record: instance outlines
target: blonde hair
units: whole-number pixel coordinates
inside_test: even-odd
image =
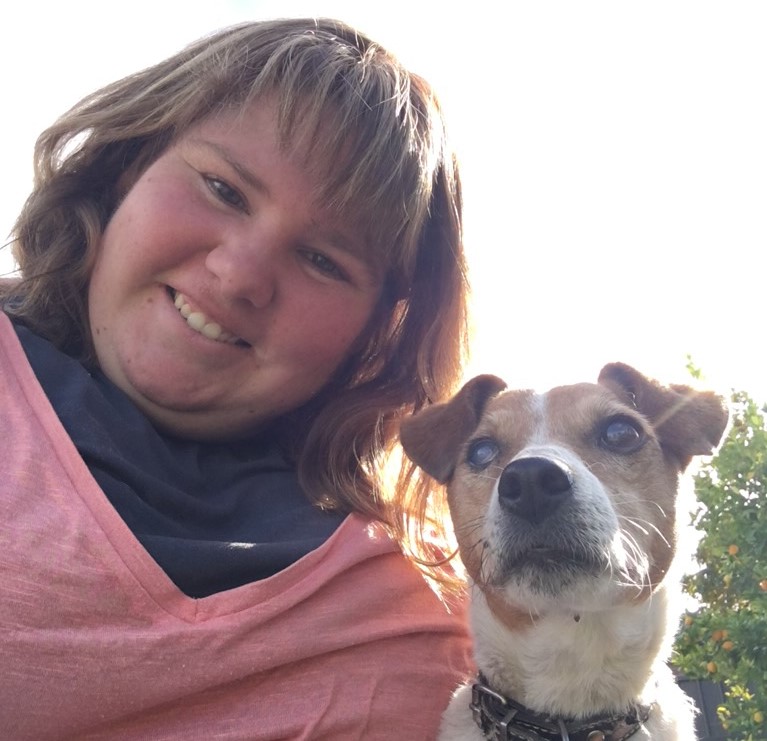
[[[304,490],[322,506],[367,514],[389,525],[402,542],[415,532],[414,553],[425,554],[423,538],[430,487],[411,467],[403,463],[399,486],[388,488],[383,483],[383,465],[396,444],[398,421],[427,403],[445,398],[458,384],[465,352],[467,291],[461,229],[461,192],[456,163],[446,139],[439,103],[427,82],[403,68],[391,54],[354,29],[334,20],[293,19],[240,24],[203,38],[163,62],[114,83],[84,98],[39,137],[35,150],[35,186],[15,226],[13,251],[23,276],[19,283],[0,287],[0,297],[8,311],[63,350],[90,364],[95,363],[87,319],[87,286],[100,237],[124,190],[126,173],[136,177],[192,125],[217,112],[243,106],[268,96],[278,102],[278,127],[286,146],[299,143],[308,147],[307,166],[319,168],[322,202],[365,230],[365,236],[386,269],[385,290],[373,318],[350,357],[319,396],[275,424],[275,431],[295,460]]]

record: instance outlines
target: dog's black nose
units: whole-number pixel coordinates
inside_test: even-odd
[[[564,463],[541,457],[529,457],[515,460],[504,469],[499,481],[499,496],[501,505],[515,514],[535,524],[539,523],[552,514],[572,493],[572,474]]]

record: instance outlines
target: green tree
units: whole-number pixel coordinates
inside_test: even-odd
[[[695,486],[699,506],[694,516],[694,524],[701,534],[697,555],[701,569],[686,579],[685,588],[697,601],[700,608],[687,614],[677,642],[674,663],[681,672],[692,678],[708,678],[723,684],[726,702],[717,711],[730,740],[757,741],[767,738],[767,498],[767,429],[765,425],[767,406],[760,406],[744,392],[734,392],[731,399],[732,427],[717,456],[697,474]]]

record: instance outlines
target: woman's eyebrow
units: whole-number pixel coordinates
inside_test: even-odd
[[[211,150],[231,167],[243,181],[253,188],[267,195],[271,194],[266,184],[249,169],[240,162],[237,159],[227,148],[215,142],[204,139],[191,139],[190,142],[193,146]]]
[[[312,223],[322,241],[355,259],[364,267],[371,281],[376,283],[383,278],[383,270],[379,260],[375,256],[373,252],[364,240],[352,239],[345,233],[336,229],[329,229],[314,221]]]

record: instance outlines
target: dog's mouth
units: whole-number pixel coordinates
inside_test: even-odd
[[[501,587],[512,584],[529,588],[538,593],[553,596],[585,578],[594,578],[605,571],[606,565],[604,558],[595,553],[584,550],[541,544],[514,551],[507,550],[502,560],[498,561],[495,572],[488,581],[490,586]]]
[[[578,569],[589,572],[601,571],[604,567],[604,563],[593,554],[583,550],[577,550],[547,545],[534,545],[507,556],[504,565],[506,571],[512,571],[522,568],[540,568],[546,570],[571,569]]]

